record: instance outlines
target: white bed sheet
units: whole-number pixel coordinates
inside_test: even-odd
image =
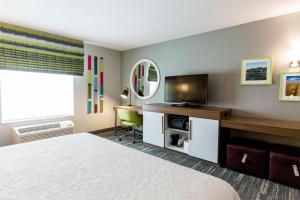
[[[138,151],[87,133],[82,133],[49,139],[0,148],[0,200],[37,200],[41,199],[54,200],[87,200],[110,199],[153,199],[157,200],[162,199],[189,199],[212,200],[239,200],[239,196],[236,192],[229,184],[222,180],[211,176],[161,159]]]

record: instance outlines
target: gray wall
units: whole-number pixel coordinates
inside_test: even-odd
[[[85,44],[85,53],[86,57],[89,54],[97,56],[103,56],[105,60],[105,70],[104,101],[104,112],[95,114],[87,114],[87,72],[86,67],[84,76],[78,76],[74,77],[74,111],[75,115],[72,117],[49,119],[45,120],[41,120],[29,121],[21,123],[4,124],[0,124],[0,146],[9,145],[11,142],[11,126],[19,126],[37,123],[42,123],[63,120],[73,120],[75,124],[75,132],[84,132],[102,129],[112,127],[114,124],[114,113],[112,107],[116,105],[120,104],[120,89],[121,83],[120,79],[115,77],[121,77],[121,54],[120,52],[92,45]],[[87,65],[85,63],[85,68]],[[87,62],[87,59],[84,60]]]
[[[209,74],[209,105],[226,107],[234,109],[234,114],[239,115],[262,117],[291,120],[300,120],[300,102],[279,102],[279,94],[280,72],[289,70],[288,66],[289,62],[288,53],[291,49],[291,45],[296,40],[300,43],[300,12],[292,14],[278,17],[206,33],[149,46],[139,48],[122,52],[122,87],[130,86],[129,81],[130,71],[132,67],[139,59],[148,58],[156,62],[162,75],[160,88],[156,94],[151,99],[143,101],[135,100],[136,104],[163,102],[164,86],[164,77],[170,75],[176,75],[205,73]],[[274,77],[272,86],[240,86],[240,63],[242,58],[263,57],[266,56],[272,56],[274,60]]]

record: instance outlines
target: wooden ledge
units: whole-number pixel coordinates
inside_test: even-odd
[[[123,105],[125,106],[113,106],[113,109],[114,111],[118,109],[122,109],[136,111],[141,111],[142,110],[142,106],[127,106]]]
[[[260,133],[275,135],[289,137],[297,138],[300,139],[300,122],[292,121],[276,120],[270,119],[256,118],[240,117],[236,117],[234,116],[229,119],[223,120],[221,120],[220,126],[223,128],[228,128],[247,131],[253,132]]]

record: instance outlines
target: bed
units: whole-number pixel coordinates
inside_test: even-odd
[[[236,192],[229,184],[222,180],[200,172],[181,166],[121,145],[88,133],[81,133],[27,143],[9,146],[0,148],[0,200],[35,200],[39,199],[56,200],[66,200],[70,199],[79,200],[114,199],[189,199],[212,200],[239,200],[239,196]]]

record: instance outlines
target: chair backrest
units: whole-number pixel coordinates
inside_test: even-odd
[[[142,117],[135,111],[123,109],[118,109],[117,112],[120,120],[123,121],[135,123],[135,124],[140,125],[142,124]]]

